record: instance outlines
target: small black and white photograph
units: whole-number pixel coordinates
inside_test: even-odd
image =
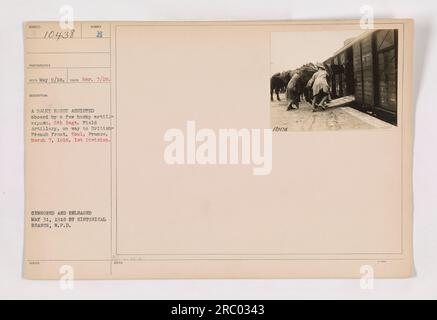
[[[274,132],[300,131],[371,129],[393,128],[398,124],[398,30],[386,29],[372,30],[356,29],[354,30],[332,31],[277,32],[271,32],[270,91],[271,125]]]

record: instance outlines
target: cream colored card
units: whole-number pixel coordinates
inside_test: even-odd
[[[67,276],[82,279],[203,278],[282,278],[407,277],[412,275],[412,77],[413,25],[411,20],[380,20],[370,29],[356,21],[200,22],[75,22],[71,27],[54,22],[29,22],[24,25],[25,46],[26,218],[24,276],[30,279],[57,279]]]

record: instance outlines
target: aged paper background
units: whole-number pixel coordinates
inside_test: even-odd
[[[25,27],[26,45],[26,65],[42,62],[33,56],[40,55],[52,66],[65,67],[71,72],[87,67],[105,67],[111,81],[102,83],[26,84],[26,241],[25,276],[34,279],[59,278],[59,268],[64,265],[73,265],[77,278],[254,278],[311,277],[359,277],[362,265],[372,265],[378,277],[405,277],[411,274],[412,259],[411,244],[411,90],[412,24],[409,20],[378,21],[376,28],[399,28],[399,124],[392,129],[321,132],[275,133],[273,139],[273,169],[270,176],[253,176],[249,166],[168,166],[162,161],[164,131],[170,128],[184,129],[186,121],[194,119],[199,127],[216,128],[270,128],[268,84],[270,76],[270,32],[359,29],[358,21],[259,22],[231,23],[80,23],[81,37],[71,41],[45,42],[28,26],[36,25],[52,29],[58,27],[57,23],[27,23]],[[113,115],[111,143],[46,144],[29,143],[30,109],[37,107],[93,107],[99,112]],[[78,224],[70,229],[47,230],[31,228],[31,210],[91,210],[94,215],[106,218],[106,223]],[[102,25],[103,37],[97,40],[86,36],[93,25]],[[33,70],[26,69],[26,79],[31,78]],[[42,93],[44,97],[28,98]]]

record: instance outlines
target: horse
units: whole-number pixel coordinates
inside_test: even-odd
[[[300,101],[300,96],[302,96],[307,102],[311,102],[312,100],[312,92],[311,88],[308,88],[307,85],[309,81],[317,70],[317,68],[311,63],[303,66],[294,71],[293,74],[296,72],[299,72],[299,77],[296,82],[295,87]]]
[[[279,96],[279,93],[285,89],[286,87],[291,78],[291,76],[290,72],[283,72],[281,73],[277,73],[272,76],[270,80],[270,95],[271,101],[274,101],[273,94],[275,92],[278,101],[282,101],[281,100]]]

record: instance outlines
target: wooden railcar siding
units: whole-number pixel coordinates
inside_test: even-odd
[[[378,79],[377,88],[379,92],[377,97],[376,106],[379,109],[393,113],[397,113],[397,31],[393,30],[381,30],[376,32],[376,37],[375,41],[376,47],[375,51],[377,55],[377,66],[376,70]]]
[[[355,93],[356,101],[359,107],[362,107],[364,104],[363,80],[362,69],[361,48],[361,44],[360,42],[353,44],[353,57],[354,75],[355,89]]]
[[[361,41],[361,45],[362,53],[361,51],[362,66],[364,93],[364,99],[363,103],[366,109],[372,109],[374,106],[374,83],[373,66],[374,68],[373,61],[373,55],[372,38],[370,34],[369,36],[365,38]]]

